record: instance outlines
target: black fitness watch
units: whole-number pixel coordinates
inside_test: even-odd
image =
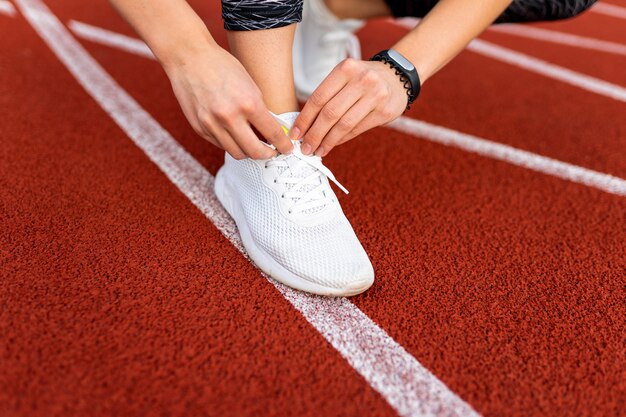
[[[404,83],[408,98],[407,103],[407,110],[419,95],[421,88],[421,82],[415,66],[408,60],[398,52],[392,49],[388,49],[380,52],[373,56],[369,61],[379,61],[388,65],[396,71],[396,74],[400,76],[400,80]]]

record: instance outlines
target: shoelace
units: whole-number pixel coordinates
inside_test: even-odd
[[[333,32],[330,32],[322,36],[322,41],[327,43],[334,44],[338,45],[345,44],[346,50],[348,57],[357,59],[361,59],[361,52],[360,43],[358,37],[350,31],[337,31]]]
[[[272,167],[283,168],[283,172],[278,175],[274,181],[283,184],[291,184],[291,187],[283,193],[282,198],[292,199],[294,203],[289,210],[290,213],[297,213],[325,206],[333,202],[332,197],[326,193],[327,185],[322,179],[322,175],[328,178],[334,183],[344,192],[348,195],[348,190],[338,182],[333,174],[322,162],[320,157],[312,155],[310,156],[302,154],[299,141],[292,141],[294,144],[293,152],[288,155],[279,155],[267,161],[265,165],[266,168]],[[311,173],[303,177],[298,175],[305,171],[307,167],[312,167]]]

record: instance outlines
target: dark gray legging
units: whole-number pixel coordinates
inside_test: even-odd
[[[299,22],[302,17],[302,0],[222,0],[222,13],[225,29],[238,31],[276,28]],[[594,4],[596,0],[514,0],[496,21],[497,23],[542,21],[566,19],[577,15]],[[385,0],[390,9],[395,17],[423,17],[436,5],[438,0]]]

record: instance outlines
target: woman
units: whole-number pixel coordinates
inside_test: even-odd
[[[353,295],[364,291],[373,284],[374,273],[371,263],[344,215],[328,182],[328,177],[340,186],[320,159],[336,146],[371,128],[385,124],[400,116],[418,95],[421,85],[453,58],[475,37],[493,22],[512,22],[560,19],[574,16],[589,7],[595,0],[498,0],[476,2],[464,0],[307,0],[307,15],[298,36],[296,63],[299,92],[311,96],[300,115],[294,82],[292,50],[296,25],[302,18],[302,0],[222,0],[222,11],[230,45],[230,53],[218,46],[201,20],[184,0],[110,0],[150,47],[168,75],[183,112],[197,133],[226,152],[226,161],[216,178],[216,194],[236,222],[248,254],[267,274],[294,288],[325,295]],[[350,34],[362,24],[361,19],[382,16],[409,16],[424,17],[414,29],[396,43],[370,60],[344,59],[341,53]],[[338,34],[336,44],[323,49],[318,39],[331,33]],[[272,147],[255,136],[253,126]]]

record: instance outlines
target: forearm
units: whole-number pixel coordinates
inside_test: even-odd
[[[392,47],[414,64],[423,83],[452,59],[472,40],[491,24],[506,8],[512,0],[493,0],[476,2],[464,0],[441,0],[425,18],[408,34]]]
[[[185,0],[108,0],[135,30],[151,49],[157,58],[165,68],[172,66],[184,64],[187,60],[199,53],[204,53],[217,47],[217,45],[202,21]]]

